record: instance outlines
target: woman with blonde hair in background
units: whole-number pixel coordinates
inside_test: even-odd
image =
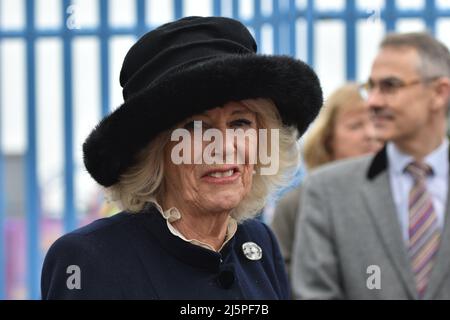
[[[318,167],[334,161],[376,152],[382,147],[382,143],[377,137],[375,127],[371,119],[366,103],[360,94],[358,84],[349,83],[336,90],[328,99],[306,136],[304,141],[303,156],[307,169],[310,171]],[[301,186],[286,194],[277,204],[271,226],[279,242],[288,273],[290,274],[290,267],[297,217],[298,219],[301,190]]]

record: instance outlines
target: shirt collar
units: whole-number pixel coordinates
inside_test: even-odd
[[[213,251],[216,251],[212,246],[196,239],[187,239],[173,226],[173,222],[181,219],[181,213],[176,207],[172,207],[164,211],[155,198],[152,198],[148,201],[153,204],[167,222],[167,226],[170,231],[173,235],[178,237],[185,241]],[[229,217],[226,236],[224,242],[218,251],[221,251],[224,246],[230,241],[235,234],[237,229],[237,222],[233,217]]]
[[[433,176],[444,177],[448,177],[449,149],[449,141],[446,137],[439,147],[425,157],[425,163],[431,167],[433,171]],[[389,167],[397,174],[403,174],[405,169],[407,165],[414,161],[413,157],[400,151],[394,143],[390,142],[387,145],[387,154],[389,163]]]
[[[426,163],[431,166],[432,169],[435,176],[447,178],[448,177],[449,157],[449,142],[448,138],[445,138],[442,144],[434,151],[425,158]]]

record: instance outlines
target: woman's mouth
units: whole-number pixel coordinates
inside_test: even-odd
[[[220,184],[227,184],[234,183],[241,175],[240,171],[239,171],[238,167],[234,167],[232,168],[227,168],[212,170],[208,171],[205,175],[202,176],[202,180],[209,183]]]
[[[235,171],[233,169],[223,172],[213,172],[207,175],[214,178],[220,178],[229,177],[233,175]]]

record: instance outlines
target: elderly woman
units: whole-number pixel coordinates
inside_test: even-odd
[[[297,135],[302,134],[319,111],[322,101],[320,85],[313,71],[303,63],[288,57],[256,55],[256,43],[244,25],[232,19],[215,17],[188,17],[162,26],[144,35],[128,52],[121,71],[120,79],[125,100],[124,104],[100,122],[87,139],[83,147],[86,168],[93,178],[106,189],[111,199],[119,202],[124,211],[110,218],[102,219],[62,237],[53,244],[45,259],[42,277],[42,298],[49,299],[284,299],[289,298],[289,289],[282,259],[275,239],[269,228],[253,218],[263,207],[269,193],[289,182],[289,174],[298,165]],[[250,160],[268,145],[278,169],[274,174],[263,174],[269,165],[267,157]],[[255,141],[246,132],[268,133],[267,138],[257,133]],[[244,136],[244,144],[238,142],[240,136]],[[217,134],[213,140],[208,132]],[[229,140],[229,135],[238,132]]]
[[[350,83],[341,87],[331,94],[305,138],[303,152],[305,162],[308,170],[312,170],[331,162],[348,158],[360,156],[378,151],[383,145],[377,134],[376,129],[372,120],[366,103],[360,94],[360,87],[356,84]],[[295,227],[299,212],[301,186],[286,194],[277,204],[271,226],[279,242],[288,272],[289,272],[295,234]]]

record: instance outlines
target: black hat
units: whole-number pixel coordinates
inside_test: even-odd
[[[318,78],[312,69],[302,62],[287,56],[265,56],[256,54],[257,48],[255,41],[245,26],[236,20],[220,17],[188,17],[164,25],[146,34],[130,49],[125,58],[120,75],[120,82],[123,88],[124,104],[102,120],[91,133],[83,145],[84,160],[87,170],[98,183],[106,187],[113,185],[126,170],[135,163],[137,154],[154,138],[160,133],[189,117],[224,104],[228,102],[254,98],[269,98],[274,101],[285,125],[297,126],[300,136],[316,116],[322,104],[322,92]]]

